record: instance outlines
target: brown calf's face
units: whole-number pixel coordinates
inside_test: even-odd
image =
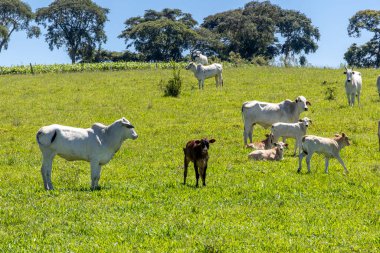
[[[215,139],[208,140],[207,138],[204,138],[200,140],[196,140],[195,143],[197,147],[201,147],[202,153],[207,153],[209,148],[210,143],[214,143],[215,141]]]

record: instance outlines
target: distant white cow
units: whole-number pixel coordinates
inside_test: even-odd
[[[342,135],[336,134],[334,138],[327,138],[310,135],[304,136],[302,140],[302,148],[303,152],[299,155],[299,163],[298,174],[302,168],[302,161],[304,156],[307,156],[306,161],[309,174],[310,172],[310,161],[313,153],[317,153],[321,154],[325,156],[325,173],[328,173],[329,158],[336,158],[344,168],[345,172],[348,173],[348,171],[344,163],[339,154],[340,150],[346,146],[350,145],[348,137],[343,132]]]
[[[223,80],[222,73],[223,69],[221,64],[216,63],[206,66],[204,66],[200,64],[196,65],[194,62],[190,62],[186,68],[186,70],[189,70],[193,72],[195,77],[197,78],[198,82],[199,89],[203,89],[204,87],[204,80],[208,78],[215,77],[216,85],[216,87],[220,86],[221,88],[223,85]]]
[[[296,151],[298,147],[299,151],[299,153],[301,152],[302,144],[302,137],[307,134],[306,133],[309,124],[313,122],[309,119],[309,118],[305,117],[303,119],[296,123],[285,123],[279,122],[272,125],[271,132],[273,135],[273,142],[277,142],[280,136],[281,137],[293,138],[297,140],[296,141],[294,149],[294,155],[296,155]]]
[[[377,88],[379,95],[380,98],[380,74],[377,79]]]
[[[90,128],[85,129],[59,125],[56,124],[42,127],[38,132],[36,138],[43,156],[43,160],[41,170],[44,186],[46,190],[52,190],[53,186],[51,180],[51,173],[53,160],[56,154],[69,161],[82,160],[90,162],[91,166],[91,189],[99,189],[98,182],[100,178],[101,166],[107,164],[118,150],[126,139],[136,139],[138,136],[130,122],[123,117],[112,124],[108,126],[98,123],[96,123]]]
[[[202,52],[199,51],[195,51],[194,54],[194,59],[197,64],[208,65],[208,60],[207,56],[206,56],[200,53]]]
[[[251,144],[254,125],[258,124],[265,128],[271,127],[275,123],[279,122],[290,123],[296,123],[299,119],[299,115],[304,111],[308,111],[308,105],[311,105],[309,101],[308,102],[304,96],[299,96],[294,100],[296,101],[286,100],[279,103],[271,103],[256,101],[251,101],[243,103],[242,108],[242,114],[244,125],[244,144],[247,145],[247,138],[249,137]]]
[[[345,88],[349,106],[353,106],[355,101],[355,96],[357,96],[358,104],[359,106],[360,104],[360,96],[362,85],[362,80],[361,73],[356,71],[353,71],[353,69],[347,69],[347,67],[345,67],[346,71],[343,73],[346,74]]]

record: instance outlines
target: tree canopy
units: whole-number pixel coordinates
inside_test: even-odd
[[[373,37],[368,42],[363,45],[359,46],[356,43],[352,44],[345,54],[344,58],[349,65],[360,67],[373,67],[380,68],[380,11],[374,10],[364,10],[357,12],[354,16],[350,18],[349,23],[347,30],[349,36],[354,37],[360,37],[363,30],[373,33]]]
[[[170,9],[166,8],[159,12],[152,10],[147,10],[143,17],[134,17],[130,18],[125,21],[125,28],[119,36],[119,38],[124,38],[128,47],[134,46],[136,50],[144,55],[147,60],[163,61],[174,60],[178,60],[182,58],[182,54],[185,50],[190,49],[197,37],[197,33],[193,30],[197,23],[189,13],[184,13],[178,9]]]
[[[47,33],[45,37],[51,51],[54,47],[59,48],[65,46],[73,64],[78,60],[85,60],[92,57],[94,50],[107,40],[104,30],[104,25],[107,20],[108,9],[99,6],[90,0],[56,0],[47,7],[38,9],[36,13],[36,21],[45,28],[47,28]]]
[[[303,52],[308,54],[316,51],[318,47],[316,42],[320,37],[319,29],[313,26],[311,20],[301,13],[296,11],[282,9],[278,6],[272,4],[268,1],[259,2],[253,1],[248,3],[241,9],[231,10],[206,17],[201,26],[219,35],[221,41],[224,45],[223,49],[219,50],[219,54],[224,58],[231,52],[238,53],[244,58],[252,58],[258,56],[263,56],[270,59],[280,54],[284,54],[285,59]]]
[[[0,53],[3,49],[7,50],[11,35],[15,32],[23,30],[26,30],[28,38],[35,36],[39,36],[40,32],[39,27],[31,26],[30,23],[34,18],[34,14],[31,9],[29,5],[19,0],[0,0]]]

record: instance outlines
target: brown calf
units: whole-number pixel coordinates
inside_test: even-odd
[[[266,139],[262,140],[263,141],[251,143],[246,145],[247,148],[251,148],[257,150],[267,150],[272,148],[273,144],[273,135],[271,132],[270,134],[266,134]]]
[[[200,140],[192,140],[187,143],[185,148],[183,148],[184,154],[184,184],[186,184],[186,178],[187,176],[188,164],[193,161],[196,178],[196,187],[198,187],[199,175],[200,174],[202,178],[203,186],[206,186],[206,174],[208,158],[209,158],[208,154],[209,144],[215,142],[215,139],[208,140],[207,138],[204,138]]]

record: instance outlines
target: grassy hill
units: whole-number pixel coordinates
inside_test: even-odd
[[[183,70],[184,86],[180,98],[164,97],[159,82],[170,78],[171,70],[137,70],[107,72],[0,76],[0,249],[4,252],[126,252],[132,251],[175,252],[201,251],[206,252],[261,252],[378,252],[380,247],[380,155],[377,138],[377,122],[380,118],[380,102],[375,83],[378,70],[361,70],[363,78],[362,106],[348,107],[343,84],[345,77],[342,70],[258,67],[243,66],[238,68],[229,67],[224,70],[224,89],[216,89],[214,80],[206,81],[204,91],[199,91],[193,74]],[[306,163],[301,174],[297,174],[298,158],[292,156],[294,141],[290,140],[284,160],[279,162],[257,162],[246,159],[249,151],[243,147],[243,126],[240,107],[244,101],[251,100],[278,102],[288,98],[293,100],[299,95],[304,95],[312,104],[309,111],[301,114],[314,120],[307,133],[329,137],[344,131],[352,140],[352,145],[342,150],[341,155],[351,174],[344,175],[342,166],[335,160],[331,160],[328,174],[324,174],[324,158],[315,154],[311,162],[311,173],[306,175]],[[140,137],[135,141],[127,140],[109,164],[103,167],[100,183],[101,191],[90,191],[90,170],[87,162],[69,162],[57,157],[53,165],[53,183],[56,190],[48,192],[44,190],[40,173],[41,155],[34,136],[41,126],[54,123],[87,128],[97,121],[107,125],[123,116],[130,120]],[[187,185],[183,185],[183,148],[188,140],[203,137],[216,138],[211,147],[206,187],[195,188],[195,178],[191,163]],[[253,139],[260,141],[269,130],[256,126]],[[325,92],[332,89],[335,100],[327,100]]]

